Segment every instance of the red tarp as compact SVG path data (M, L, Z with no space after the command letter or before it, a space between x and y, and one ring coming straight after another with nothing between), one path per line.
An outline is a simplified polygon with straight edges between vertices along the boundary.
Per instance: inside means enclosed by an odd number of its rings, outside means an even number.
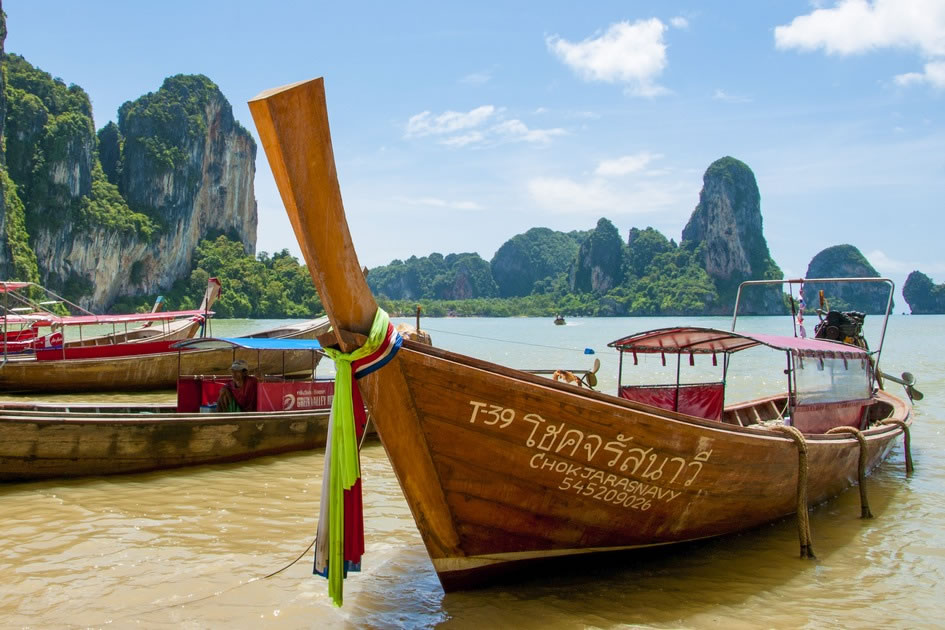
M818 434L825 433L832 428L839 426L848 426L860 429L864 428L862 424L864 408L872 404L872 400L858 400L860 401L838 402L805 405L801 404L796 405L792 412L791 424L803 433L810 434Z
M11 317L9 321L27 321L38 325L47 326L53 323L66 326L77 325L112 324L122 324L140 322L167 321L191 317L202 317L209 313L198 310L188 310L184 311L174 311L126 314L87 315L69 316L58 316L47 313L33 313L19 316L15 319ZM209 314L213 314L212 310Z
M676 404L677 387L672 385L668 386L622 386L619 391L620 397L653 406L711 420L720 420L724 401L724 383L713 383L711 384L698 384L680 385L678 389L678 408Z
M334 393L334 381L290 381L288 382L258 382L257 387L257 411L315 410L330 409ZM206 406L216 402L221 389L231 381L229 377L211 378L198 378L178 379L178 412L185 413L197 412L201 406Z
M41 361L88 359L156 354L156 353L177 352L169 347L178 341L167 340L163 341L126 343L91 346L36 350L36 359Z

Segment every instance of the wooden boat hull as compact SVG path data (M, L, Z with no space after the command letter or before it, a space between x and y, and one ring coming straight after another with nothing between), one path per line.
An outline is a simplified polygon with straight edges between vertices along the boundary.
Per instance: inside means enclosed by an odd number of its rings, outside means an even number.
M255 375L276 375L310 372L314 367L312 352L260 353L244 350L213 349L88 359L47 360L39 361L32 357L12 357L0 367L0 391L80 392L85 391L120 391L173 389L180 374L228 375L234 357L246 360ZM321 319L294 326L280 328L250 335L256 337L312 339L327 327L327 320Z
M257 413L199 413L195 414L118 412L114 406L113 411L81 412L58 410L27 411L11 408L0 409L0 481L27 481L43 479L144 472L193 465L229 462L293 451L318 448L325 445L329 412L325 410Z
M549 557L618 550L687 541L740 531L795 513L799 453L793 441L782 434L674 414L407 342L392 363L361 381L362 390L445 590L468 587L512 564ZM810 503L822 502L856 482L860 444L849 435L809 436L808 490ZM902 431L894 426L885 425L866 431L868 469L883 461ZM395 408L385 393L403 385L411 402L406 408ZM890 415L908 421L908 406L884 394Z
M31 358L12 359L0 368L0 390L15 391L71 392L88 391L119 391L173 389L179 374L228 375L230 366L235 357L245 359L255 374L279 375L283 373L283 365L287 374L312 371L313 365L312 352L286 352L286 358L270 354L258 357L255 351L219 349L161 353L97 359L76 359L52 361L37 361Z

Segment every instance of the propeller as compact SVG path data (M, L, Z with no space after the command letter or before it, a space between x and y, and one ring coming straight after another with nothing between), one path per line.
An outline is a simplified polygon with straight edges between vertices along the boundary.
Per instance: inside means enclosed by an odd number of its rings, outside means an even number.
M598 382L596 375L597 371L600 369L601 365L599 358L595 358L593 365L592 370L585 372L580 379L590 388L594 388Z
M903 372L900 378L884 373L880 371L880 377L902 385L903 385L907 394L912 401L918 401L924 399L924 394L913 386L916 380L913 374L907 371Z

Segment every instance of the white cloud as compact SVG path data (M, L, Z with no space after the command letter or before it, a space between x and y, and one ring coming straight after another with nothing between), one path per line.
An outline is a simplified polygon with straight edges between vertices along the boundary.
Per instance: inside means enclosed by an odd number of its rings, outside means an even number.
M579 183L569 178L538 177L528 181L527 186L530 196L540 205L550 211L563 214L568 213L579 213L605 211L611 211L618 205L618 199L606 186L602 180L595 180L585 183Z
M461 147L473 144L481 143L484 139L483 133L479 131L473 131L468 133L443 139L439 142L447 146Z
M409 198L407 197L396 197L395 201L409 205L462 210L480 210L483 208L478 204L471 201L449 201L434 197Z
M714 91L712 99L730 103L747 103L753 100L749 97L730 94L721 89L718 88Z
M689 25L688 21L685 17L677 16L670 19L670 23L674 28L681 29L688 29Z
M559 128L545 129L530 129L518 119L511 119L500 123L492 127L490 131L498 137L513 141L520 141L538 143L549 143L552 137L563 135L566 133L564 129Z
M595 38L590 38L578 43L572 43L555 35L546 38L546 45L562 61L586 81L597 81L626 83L630 92L637 95L651 97L668 91L655 82L666 66L666 47L662 36L667 27L657 18L630 23L625 21L611 25L607 31Z
M479 86L489 82L493 76L488 72L476 72L467 75L459 79L459 83L474 86Z
M660 154L651 154L647 152L641 152L636 154L624 156L611 160L602 160L595 171L595 174L602 176L621 176L641 171L653 160L662 157Z
M452 111L447 111L435 117L429 111L425 111L411 117L407 124L405 137L418 137L451 133L478 126L495 114L496 108L491 105L484 105L465 113Z
M409 138L431 136L440 136L439 143L447 146L462 147L473 145L493 145L511 142L548 143L554 137L564 135L568 132L561 128L539 129L530 129L525 123L518 119L497 120L494 124L490 124L491 119L501 117L503 110L490 105L479 107L467 113L448 111L435 117L428 110L411 117L407 124L404 137Z
M897 75L894 79L897 84L904 86L927 83L932 86L939 89L945 89L945 60L929 62L925 64L923 72L919 73L913 72Z
M815 50L821 48L831 54L855 54L886 47L913 48L927 56L945 56L945 3L940 0L841 0L834 8L816 10L809 14L796 17L790 24L775 28L776 47L783 49Z
M945 272L945 263L924 263L903 261L890 258L886 253L881 250L874 250L865 255L867 259L879 272L889 274L907 274L915 270L919 270L927 274Z
M610 180L596 175L586 181L579 181L569 177L536 177L529 180L526 185L528 194L537 205L550 212L557 214L595 214L602 213L608 216L657 213L663 218L682 212L691 206L692 186L690 181L676 181L666 178L655 181L651 178L637 179Z

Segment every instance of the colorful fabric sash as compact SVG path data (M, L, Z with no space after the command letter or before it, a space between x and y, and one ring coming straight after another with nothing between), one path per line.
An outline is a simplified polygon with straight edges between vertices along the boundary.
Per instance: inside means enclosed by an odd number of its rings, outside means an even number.
M329 594L335 606L341 606L343 601L343 580L349 570L359 571L364 548L363 516L358 445L367 423L359 389L353 385L353 379L359 379L381 368L393 358L403 341L392 325L386 312L378 308L368 339L364 345L348 354L336 349L324 348L325 353L336 362L335 392L329 421L316 548L314 573L329 579Z

